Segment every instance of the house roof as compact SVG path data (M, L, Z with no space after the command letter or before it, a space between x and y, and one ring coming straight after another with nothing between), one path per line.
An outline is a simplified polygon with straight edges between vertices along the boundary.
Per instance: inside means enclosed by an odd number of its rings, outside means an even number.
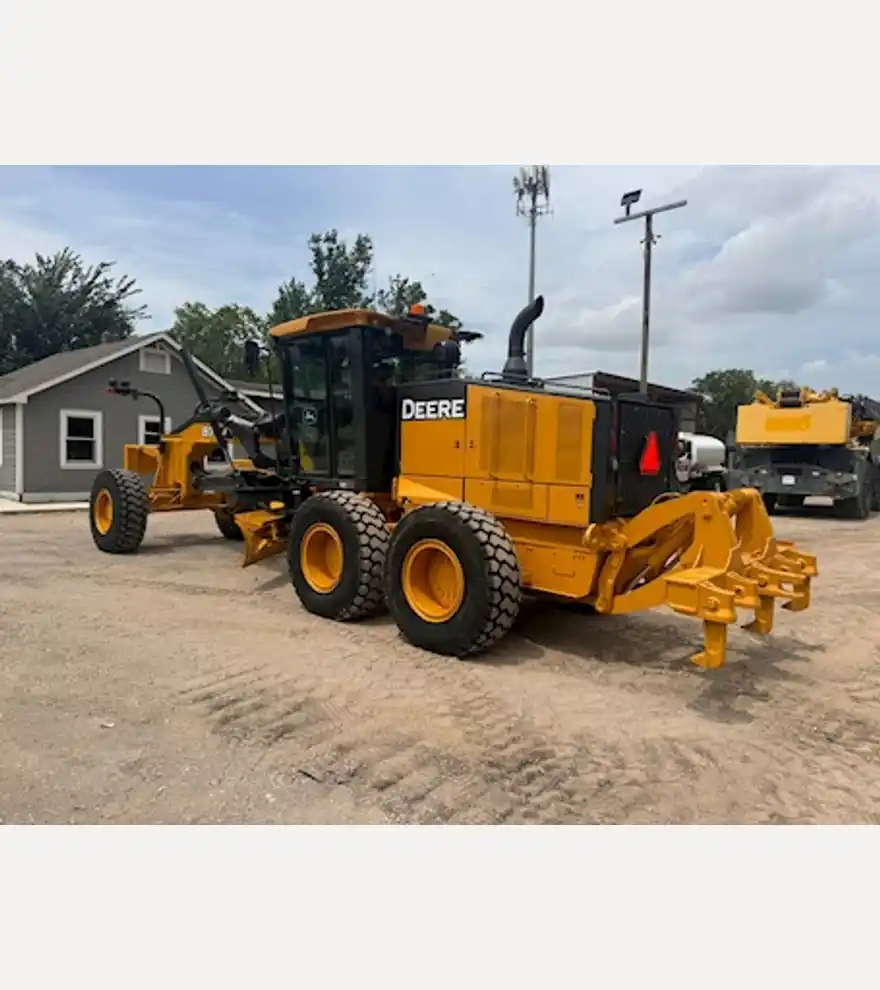
M73 375L100 360L109 359L118 354L131 349L131 339L126 339L79 349L57 353L0 377L0 401L12 401L19 393L31 392L56 379ZM142 339L146 343L162 334L152 334Z
M162 342L179 355L182 348L166 331L143 335L134 335L122 340L55 354L6 375L0 377L0 404L27 402L28 398L87 372L99 368L124 355L135 352L150 344ZM234 386L198 359L193 356L193 363L206 377L225 390L236 390ZM242 394L242 401L256 412L263 412L259 405Z

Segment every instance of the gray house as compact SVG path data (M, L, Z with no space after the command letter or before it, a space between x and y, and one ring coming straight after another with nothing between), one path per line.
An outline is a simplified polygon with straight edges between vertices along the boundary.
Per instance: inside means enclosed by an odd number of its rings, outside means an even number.
M26 502L75 501L87 499L95 473L102 468L121 467L125 443L157 443L160 427L167 431L191 417L198 399L181 360L179 345L167 333L155 333L54 355L0 378L0 496ZM156 393L164 404L167 422L160 425L155 403L147 399L133 400L104 392L110 379L129 382L133 387ZM198 360L194 360L208 394L214 397L234 387ZM243 394L239 409L246 414L263 412L258 403Z

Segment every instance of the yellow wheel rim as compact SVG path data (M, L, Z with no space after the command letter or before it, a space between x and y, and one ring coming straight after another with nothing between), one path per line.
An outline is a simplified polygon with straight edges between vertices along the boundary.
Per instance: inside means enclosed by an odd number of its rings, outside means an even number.
M98 494L95 501L93 510L95 527L101 535L107 535L112 527L114 514L113 509L113 501L111 493L106 489L102 489Z
M342 577L344 556L342 542L337 532L330 525L323 523L316 523L307 530L302 539L300 550L300 563L303 576L312 589L323 594L331 593L338 585Z
M462 567L455 553L444 543L438 540L429 539L420 541L412 546L405 556L402 572L402 586L405 598L414 612L424 621L437 624L449 621L459 610L465 594L465 579Z

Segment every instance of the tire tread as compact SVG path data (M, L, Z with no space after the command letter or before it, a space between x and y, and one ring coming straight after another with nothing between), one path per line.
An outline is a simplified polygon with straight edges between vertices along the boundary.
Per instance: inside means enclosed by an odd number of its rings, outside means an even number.
M389 535L384 514L375 502L361 493L338 489L313 494L310 499L322 499L340 506L354 525L358 537L360 566L360 580L356 594L352 601L334 616L337 621L351 621L373 617L385 610L384 580L384 567L389 541Z
M107 487L106 475L109 475L116 487L118 494L114 493L113 517L121 523L106 535L95 538L95 542L102 551L115 554L123 554L132 553L140 547L145 534L149 509L149 496L148 491L140 475L123 469L108 469L100 473L95 479L90 502L90 519L92 516L94 499L99 491Z
M510 631L518 616L522 595L520 566L513 542L500 521L489 512L464 501L446 501L427 504L412 511L433 510L447 513L465 525L476 538L482 549L485 562L488 593L488 607L481 628L469 642L455 651L455 655L462 659L486 652Z

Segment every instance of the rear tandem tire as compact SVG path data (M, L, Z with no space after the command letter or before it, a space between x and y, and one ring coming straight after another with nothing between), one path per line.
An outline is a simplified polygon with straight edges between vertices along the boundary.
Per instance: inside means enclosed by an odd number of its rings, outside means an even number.
M133 553L140 547L145 534L149 509L149 493L141 477L134 472L118 469L107 469L98 473L92 485L89 503L89 518L92 537L97 548L105 553L122 554Z
M214 510L214 515L217 527L219 531L226 539L234 541L243 541L244 535L236 522L233 514L227 510L219 509L221 510Z
M840 513L844 518L863 521L869 518L871 513L871 507L872 495L867 482L862 478L856 497L841 500L838 504Z
M515 547L503 526L494 516L465 502L427 504L410 512L395 526L386 564L385 591L390 612L403 636L414 646L445 656L472 657L489 649L511 629L518 615L521 599L521 574Z
M338 621L348 621L372 617L385 611L385 604L382 580L389 538L385 516L375 502L360 493L340 490L333 490L312 495L300 507L294 516L288 540L287 556L291 580L300 602L311 613Z

